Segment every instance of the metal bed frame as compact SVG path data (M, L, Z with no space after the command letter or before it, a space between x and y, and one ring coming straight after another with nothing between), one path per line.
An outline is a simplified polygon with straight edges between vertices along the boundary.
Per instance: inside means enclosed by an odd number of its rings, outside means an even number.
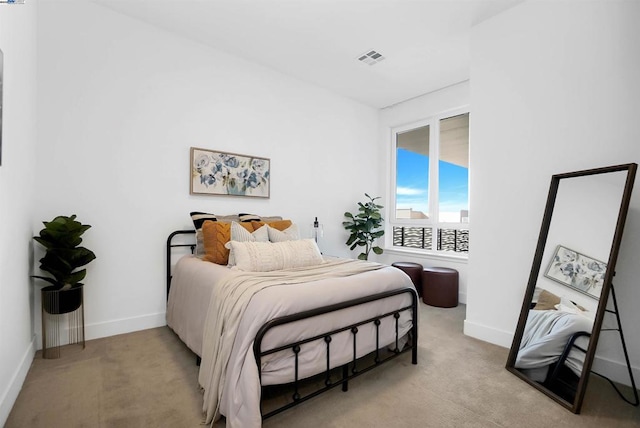
M290 402L266 413L261 408L263 420L299 404L340 385L345 393L348 389L348 381L377 367L409 351L412 355L411 360L412 364L417 365L418 324L414 322L410 330L409 339L404 348L400 349L399 324L400 312L411 311L413 321L418 319L418 297L415 289L405 288L376 294L273 319L264 324L259 330L255 339L253 349L258 369L258 373L261 379L261 360L264 356L289 349L294 353L294 378L289 385L293 390ZM262 349L262 340L269 330L278 326L387 298L406 293L411 295L411 304L352 324L292 343L270 349ZM326 370L316 375L324 378L324 385L304 395L301 394L302 379L299 378L298 355L303 344L323 339L326 347ZM341 374L334 380L336 368L331 368L330 347L333 335L349 330L352 334L353 356L351 361L341 366ZM366 358L356 358L356 349L358 328L366 324L374 324L376 333L376 350ZM186 247L194 253L195 243L173 243L173 239L179 235L195 235L195 230L180 230L171 233L166 242L167 262L167 299L169 294L172 276L171 272L173 248ZM395 345L393 350L386 352L379 345L379 328L381 320L392 316L395 321ZM262 386L264 396L265 389L274 385Z

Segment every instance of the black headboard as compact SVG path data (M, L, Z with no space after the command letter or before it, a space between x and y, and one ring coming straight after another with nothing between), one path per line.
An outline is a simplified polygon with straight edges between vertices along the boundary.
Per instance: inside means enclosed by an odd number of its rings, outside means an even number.
M185 244L184 243L178 244L173 244L172 241L175 236L180 235L195 235L195 230L191 230L181 230L175 231L170 234L167 239L166 248L166 278L167 280L166 285L167 299L168 299L172 275L171 273L172 249L178 247L189 247L193 255L197 243Z

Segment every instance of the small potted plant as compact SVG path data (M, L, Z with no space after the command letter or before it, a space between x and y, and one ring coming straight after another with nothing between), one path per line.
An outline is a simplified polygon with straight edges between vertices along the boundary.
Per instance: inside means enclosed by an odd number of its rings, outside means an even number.
M77 270L97 258L92 251L80 246L82 242L81 235L92 226L76 222L76 214L69 217L59 215L49 222L43 222L45 227L33 239L45 247L46 251L45 256L40 259L40 269L52 275L50 276L33 275L34 278L41 279L52 284L42 289L42 301L43 307L49 314L62 314L74 311L79 308L82 301L82 281L86 275L86 269Z
M370 200L364 203L358 201L359 211L356 215L347 212L343 215L349 219L343 223L343 227L351 233L345 245L350 245L350 250L354 250L358 246L364 247L363 252L359 254L358 259L363 260L367 260L371 251L378 255L384 253L382 248L374 245L374 241L378 238L384 235L383 222L384 220L379 211L384 207L377 204L374 201L381 198L377 197L373 198L365 193L365 196Z

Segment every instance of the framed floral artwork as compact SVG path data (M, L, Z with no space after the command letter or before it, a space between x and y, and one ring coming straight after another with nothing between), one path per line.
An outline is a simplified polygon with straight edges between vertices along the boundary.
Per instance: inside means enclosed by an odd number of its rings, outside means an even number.
M270 194L270 160L266 158L210 150L192 147L190 151L190 194L243 196L269 198Z
M545 276L555 281L577 290L598 300L602 290L607 264L560 245L558 245L554 255L548 266Z

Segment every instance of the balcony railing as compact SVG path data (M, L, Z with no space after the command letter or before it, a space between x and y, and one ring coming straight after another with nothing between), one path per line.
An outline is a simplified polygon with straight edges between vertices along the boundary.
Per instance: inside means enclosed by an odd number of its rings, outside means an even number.
M433 243L433 228L429 227L419 227L393 226L393 245L402 247L426 249L431 250ZM437 251L448 251L464 253L468 253L469 247L469 229L437 229Z

